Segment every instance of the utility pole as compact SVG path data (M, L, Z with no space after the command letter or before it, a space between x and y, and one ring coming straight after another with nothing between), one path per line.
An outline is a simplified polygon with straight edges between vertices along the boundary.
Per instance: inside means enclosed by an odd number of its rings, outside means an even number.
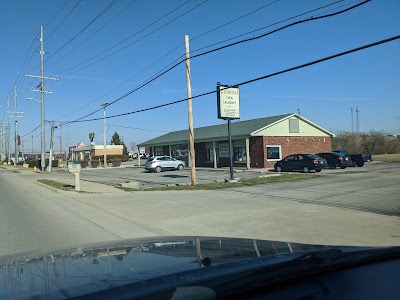
M189 134L189 143L191 163L191 182L192 186L196 186L196 181L195 158L194 135L193 123L192 104L191 78L190 66L189 43L189 36L185 34L185 43L186 65L186 74L187 84L188 106L188 112Z
M33 90L41 93L41 171L45 171L46 166L45 145L45 107L44 94L47 93L52 94L53 92L45 90L44 79L53 80L58 80L57 78L45 77L44 74L44 54L48 54L44 52L44 42L43 25L40 28L40 52L39 50L40 56L40 76L32 75L28 74L25 76L29 77L40 78L40 84L36 87L41 89L39 90Z
M53 149L54 133L55 123L54 119L51 124L51 133L50 146L50 150L49 163L48 170L50 173L52 169L52 165Z
M62 159L63 155L62 140L62 123L60 123L60 156Z
M33 156L33 135L31 136L32 140L32 153L31 151L32 155ZM32 158L33 158L33 157L32 157Z
M3 138L3 125L1 122L0 131L0 160L1 164L4 158L4 154L3 151L4 153Z
M7 135L7 147L8 165L12 164L11 163L10 158L11 160L11 149L10 132L10 119L9 112L8 114L8 118ZM10 109L9 97L7 99L7 111L8 113Z
M103 134L104 144L104 148L103 153L104 151L104 158L103 156L104 162L104 168L107 168L107 157L106 140L106 106L110 105L108 104L110 103L104 103L100 105L103 107L104 113L104 125Z
M351 107L350 111L351 109L351 132L354 133L354 127L353 112L353 107Z
M19 155L18 146L18 129L17 110L17 98L16 87L14 84L14 116L15 124L14 128L15 138L15 147L14 149L15 153L14 166L16 166L18 162Z

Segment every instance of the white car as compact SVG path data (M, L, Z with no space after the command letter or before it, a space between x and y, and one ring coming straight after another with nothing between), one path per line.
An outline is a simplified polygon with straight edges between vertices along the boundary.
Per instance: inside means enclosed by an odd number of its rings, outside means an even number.
M145 165L145 169L149 171L162 172L160 171L167 170L183 170L185 166L185 162L180 160L178 160L170 156L153 156L155 157L151 157L146 161Z

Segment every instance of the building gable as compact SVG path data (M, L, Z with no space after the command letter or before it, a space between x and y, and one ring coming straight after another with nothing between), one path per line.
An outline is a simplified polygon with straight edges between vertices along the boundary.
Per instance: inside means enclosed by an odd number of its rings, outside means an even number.
M335 136L333 134L308 120L296 114L293 114L285 118L281 119L276 122L262 128L251 133L251 136L312 136L331 137Z

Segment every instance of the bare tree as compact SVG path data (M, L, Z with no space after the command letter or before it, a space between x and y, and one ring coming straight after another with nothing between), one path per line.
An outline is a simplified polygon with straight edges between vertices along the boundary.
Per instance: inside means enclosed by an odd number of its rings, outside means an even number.
M130 144L129 144L132 151L135 151L137 147L135 142L130 142Z

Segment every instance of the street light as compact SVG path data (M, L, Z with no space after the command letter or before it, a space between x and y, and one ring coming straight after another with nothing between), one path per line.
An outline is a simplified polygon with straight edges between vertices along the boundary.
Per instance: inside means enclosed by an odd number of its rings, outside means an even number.
M103 107L104 111L104 127L103 131L104 141L104 168L108 167L107 166L107 157L106 140L106 107L110 104L108 103L104 103L100 105Z

